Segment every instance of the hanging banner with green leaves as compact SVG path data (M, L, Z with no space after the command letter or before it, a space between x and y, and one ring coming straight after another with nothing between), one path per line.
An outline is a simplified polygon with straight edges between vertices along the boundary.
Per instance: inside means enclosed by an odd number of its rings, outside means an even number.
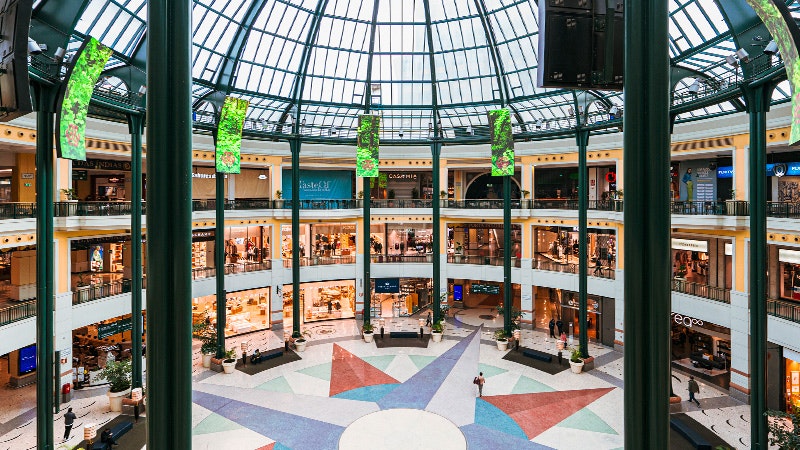
M514 144L509 110L505 109L488 111L488 117L491 135L491 140L492 176L513 176L514 172Z
M215 155L216 167L216 171L220 173L227 173L236 174L240 173L241 151L242 132L249 101L229 96L224 101L217 131L216 150Z
M357 134L357 160L356 177L377 177L379 172L379 145L380 117L375 115L360 115Z
M67 71L65 84L60 97L60 106L57 110L57 125L59 132L57 142L57 151L60 158L82 161L86 161L85 133L86 121L89 105L95 85L107 62L113 52L111 48L105 46L93 37L89 37L82 45L73 59L74 63Z

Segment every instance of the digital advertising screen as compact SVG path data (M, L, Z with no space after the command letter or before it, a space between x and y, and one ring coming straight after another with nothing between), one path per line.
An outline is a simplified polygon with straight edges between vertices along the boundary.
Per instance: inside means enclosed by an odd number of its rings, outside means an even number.
M216 150L216 171L220 173L229 173L236 174L240 173L242 131L249 101L229 96L225 98L222 109L219 123L217 131Z
M89 105L95 85L113 51L94 38L89 37L73 58L74 63L69 67L66 76L66 81L60 97L60 106L57 110L57 127L59 135L56 141L59 158L86 161L85 134L86 120Z
M492 176L513 176L514 172L514 145L510 115L510 111L506 109L488 111L488 117L490 129L491 143Z
M454 285L453 288L453 297L454 301L463 301L463 286L461 285Z
M789 145L796 145L800 140L800 59L797 46L800 41L800 31L794 23L792 16L785 3L768 0L747 0L764 24L778 47L783 61L791 89L792 109L792 118ZM787 23L792 22L792 27Z
M399 282L399 278L380 278L380 279L374 279L375 293L400 293Z
M19 349L19 374L21 375L30 373L35 371L37 366L36 363L37 357L36 344Z
M359 119L357 135L357 158L356 177L377 177L379 170L379 147L380 117L373 115L360 115Z

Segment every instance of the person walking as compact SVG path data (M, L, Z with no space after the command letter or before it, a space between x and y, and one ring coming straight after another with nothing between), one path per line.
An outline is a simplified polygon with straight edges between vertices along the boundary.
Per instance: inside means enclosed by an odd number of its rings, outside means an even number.
M477 384L479 392L479 397L482 397L482 393L483 387L485 383L485 379L482 372L480 372L478 377L475 378L474 383Z
M65 443L69 439L70 435L74 422L77 417L72 408L70 407L67 412L64 416L64 422L65 426L64 439Z
M555 338L555 334L554 333L556 322L554 318L551 318L548 325L551 339L552 338Z
M426 326L431 326L432 324L432 318L430 310L429 312L428 310L426 322Z
M695 398L695 394L699 393L699 384L695 381L693 376L690 376L688 383L689 398L688 402L695 402L699 408L700 405L699 401Z

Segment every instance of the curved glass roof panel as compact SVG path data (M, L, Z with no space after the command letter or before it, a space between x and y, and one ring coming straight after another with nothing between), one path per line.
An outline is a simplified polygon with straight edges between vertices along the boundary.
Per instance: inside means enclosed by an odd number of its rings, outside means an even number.
M255 128L289 120L296 104L310 134L341 136L354 128L357 115L368 109L383 116L383 126L394 139L407 139L413 132L423 136L438 125L444 134L479 132L487 125L486 111L506 104L512 111L512 121L523 130L567 126L574 116L572 91L536 88L539 22L537 2L529 0L193 0L193 93L196 105L216 91L249 99L248 123ZM669 50L672 64L693 71L718 89L741 80L742 69L726 63L726 57L737 51L733 36L715 0L669 0ZM71 38L67 54L74 51L87 34L116 50L108 69L141 60L146 29L146 0L88 0ZM679 114L682 121L741 109L741 100L727 98L722 103ZM596 92L605 100L589 111L601 112L613 105L622 106L622 94L615 92ZM772 101L785 102L791 93L785 83L776 88ZM694 79L689 75L676 86L676 92L686 92ZM800 21L800 4L788 1L791 14ZM40 0L39 5L55 0ZM689 102L685 94L681 104Z

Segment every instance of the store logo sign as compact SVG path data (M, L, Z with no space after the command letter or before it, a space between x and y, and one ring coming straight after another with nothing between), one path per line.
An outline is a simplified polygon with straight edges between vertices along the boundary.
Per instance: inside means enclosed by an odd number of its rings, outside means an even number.
M676 324L683 325L691 329L695 324L701 327L705 324L702 320L690 317L675 313L671 313L671 317Z
M800 264L800 253L799 251L784 249L779 249L779 262L785 262L795 264Z
M708 241L700 241L694 240L672 238L671 245L672 249L681 250L698 251L703 252L707 252L708 245Z

